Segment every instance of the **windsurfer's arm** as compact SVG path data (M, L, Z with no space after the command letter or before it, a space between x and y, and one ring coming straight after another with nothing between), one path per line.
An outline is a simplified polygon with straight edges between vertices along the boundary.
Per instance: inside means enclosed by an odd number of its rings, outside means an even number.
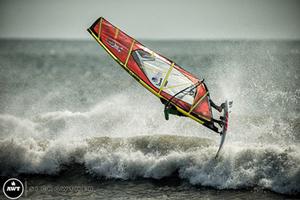
M224 103L223 103L219 106L214 103L211 99L209 99L210 103L211 106L220 112L222 112L222 110L224 107Z

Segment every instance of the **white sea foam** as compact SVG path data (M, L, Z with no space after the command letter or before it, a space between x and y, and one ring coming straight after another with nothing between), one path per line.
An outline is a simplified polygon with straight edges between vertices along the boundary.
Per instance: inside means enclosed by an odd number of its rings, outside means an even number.
M125 138L115 138L105 137L77 140L66 138L44 140L30 137L22 139L2 139L0 143L1 175L9 175L22 173L29 174L58 174L64 165L72 165L78 163L84 165L89 174L104 178L115 178L129 180L140 178L149 178L160 179L178 173L179 178L185 179L192 184L208 186L220 189L236 189L252 187L259 187L286 194L300 193L300 152L297 146L282 147L274 145L264 145L258 146L241 144L227 144L220 158L213 159L217 149L217 145L206 139L178 136L141 136Z

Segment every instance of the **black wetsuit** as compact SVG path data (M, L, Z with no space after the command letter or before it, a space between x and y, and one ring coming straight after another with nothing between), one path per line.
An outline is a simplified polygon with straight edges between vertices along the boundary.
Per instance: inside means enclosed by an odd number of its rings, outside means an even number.
M160 99L163 104L166 105L166 106L164 110L165 118L167 121L169 118L169 114L171 114L179 116L186 116L183 113L179 112L175 106L171 104L170 104L167 103L169 102L163 99ZM220 112L222 111L222 106L219 106L214 103L211 99L209 99L210 105L214 108ZM219 120L212 120L214 121L219 123ZM165 104L169 104L168 105L167 105Z
M169 118L169 114L171 114L179 116L186 116L183 113L179 112L175 106L171 104L168 104L168 101L164 100L165 99L160 99L162 103L166 106L164 110L165 118L167 121ZM167 104L169 105L166 105Z

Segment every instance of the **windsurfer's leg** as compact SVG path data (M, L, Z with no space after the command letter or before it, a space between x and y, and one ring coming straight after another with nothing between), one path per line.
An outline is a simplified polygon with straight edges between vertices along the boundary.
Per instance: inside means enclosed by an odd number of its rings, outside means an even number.
M212 118L212 121L216 123L221 127L223 127L224 123L222 120L219 120Z
M225 106L225 104L223 103L219 106L214 103L211 99L209 99L210 103L211 106L220 112L222 112L222 110Z

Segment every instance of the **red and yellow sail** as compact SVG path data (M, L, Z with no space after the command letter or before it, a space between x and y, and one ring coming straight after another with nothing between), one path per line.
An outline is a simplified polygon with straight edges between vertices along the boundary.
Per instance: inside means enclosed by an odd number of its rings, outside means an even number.
M171 98L171 104L175 106L178 111L202 124L207 125L210 129L210 122L212 119L212 113L209 101L209 94L206 85L195 76L182 68L172 61L160 55L149 49L119 29L103 18L99 18L88 30L95 39L123 68L147 89L160 98L169 101ZM183 89L197 84L199 85L187 93L177 95L173 98L173 96Z

